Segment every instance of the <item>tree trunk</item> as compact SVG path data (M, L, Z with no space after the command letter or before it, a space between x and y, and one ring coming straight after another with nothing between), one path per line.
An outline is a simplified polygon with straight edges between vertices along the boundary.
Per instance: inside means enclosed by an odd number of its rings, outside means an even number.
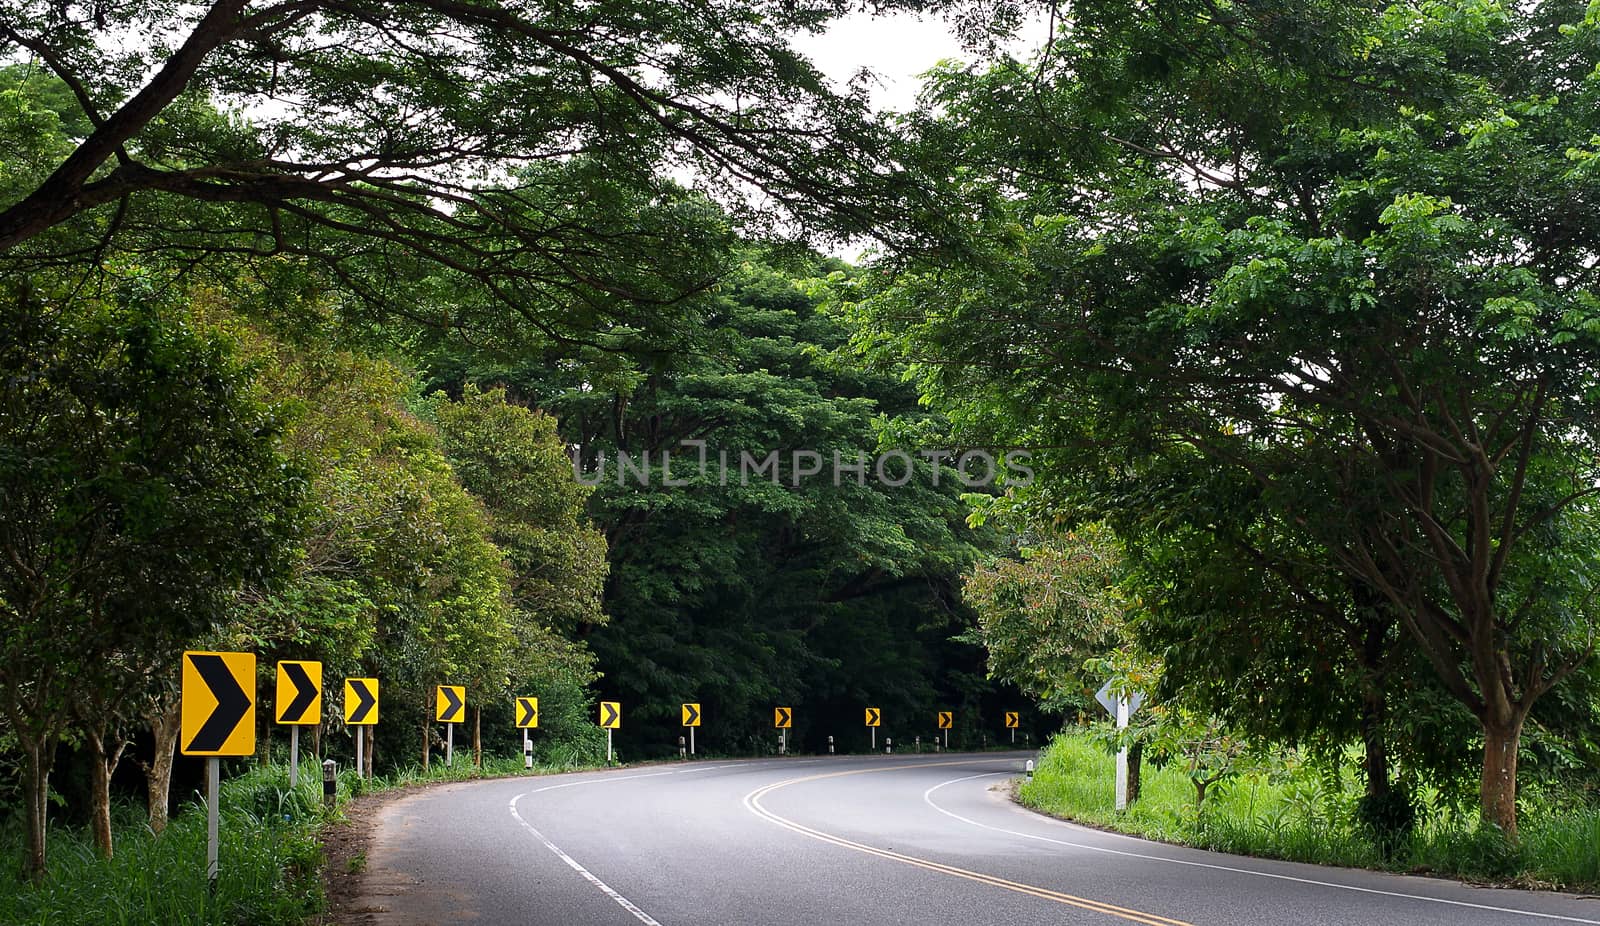
M1517 766L1521 732L1525 715L1514 710L1509 718L1484 721L1485 744L1480 789L1481 816L1482 822L1496 825L1508 841L1517 839Z
M24 864L25 875L34 883L42 882L46 874L46 852L48 789L48 780L54 757L54 739L42 737L24 745L26 756L23 775L26 806L27 849Z
M110 781L126 747L126 741L117 742L113 749L107 749L108 730L103 726L84 730L86 745L90 754L90 771L91 827L97 849L103 858L110 859L115 851L110 812Z
M1368 690L1363 693L1363 708L1360 724L1360 733L1365 752L1364 765L1366 777L1366 793L1375 798L1388 794L1391 789L1389 755L1382 731L1384 709L1382 695Z
M425 720L421 723L422 747L422 766L424 773L430 768L431 749L431 732L429 723Z
M1196 805L1197 809L1202 808L1207 792L1209 782L1201 779L1191 779L1193 785L1196 791Z
M481 708L474 708L473 717L472 747L474 755L474 766L481 768L482 764L481 719Z
M1143 743L1135 743L1129 747L1128 764L1127 800L1130 806L1138 801L1140 795L1141 785L1142 755Z
M148 824L153 833L160 834L166 828L169 818L170 790L171 776L180 728L181 715L179 702L175 699L164 699L147 715L154 741L154 752L150 763L142 763L146 777Z
M362 732L358 735L365 737L365 746L363 758L364 772L366 778L372 778L375 760L375 726L368 725L361 728Z

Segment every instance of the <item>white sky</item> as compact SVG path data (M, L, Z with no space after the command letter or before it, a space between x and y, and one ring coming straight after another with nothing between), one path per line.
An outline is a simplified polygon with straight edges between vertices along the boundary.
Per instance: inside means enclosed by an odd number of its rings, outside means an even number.
M879 85L873 89L872 97L875 108L902 111L912 109L921 83L920 75L945 58L972 61L974 56L964 53L945 20L936 16L923 17L908 13L878 16L856 13L834 20L822 34L795 36L791 43L841 88L864 66L878 76ZM1045 42L1049 20L1037 13L1027 17L1014 38L1003 45L1013 56L1024 57Z
M823 34L795 36L792 45L811 60L841 89L863 67L877 75L879 85L872 89L873 102L876 108L905 111L914 108L921 81L919 76L945 58L967 59L947 25L937 17L924 18L905 13L878 17L857 13L835 20Z
M914 108L922 81L920 76L944 59L973 60L973 56L964 52L944 19L935 16L923 17L907 13L880 16L858 13L835 19L824 33L794 36L791 43L841 89L864 67L877 77L870 91L873 106L880 110L908 111ZM1043 17L1032 17L1005 48L1020 57L1044 43L1048 25ZM862 243L833 244L828 250L835 256L858 263L864 255Z

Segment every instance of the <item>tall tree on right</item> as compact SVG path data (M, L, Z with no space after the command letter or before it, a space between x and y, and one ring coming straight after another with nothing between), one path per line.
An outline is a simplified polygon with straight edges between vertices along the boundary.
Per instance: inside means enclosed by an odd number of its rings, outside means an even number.
M925 392L1006 438L1053 449L1034 456L1042 479L1095 517L1119 506L1164 504L1158 495L1137 492L1138 478L1158 462L1192 456L1246 479L1289 550L1322 548L1337 571L1392 609L1451 695L1478 720L1484 745L1479 794L1483 819L1515 838L1517 753L1524 721L1539 698L1594 656L1594 497L1600 484L1600 427L1592 402L1600 383L1600 157L1593 135L1600 98L1600 14L1577 2L1519 6L1472 0L1414 5L1273 2L1226 6L1200 0L1158 3L1080 2L1035 67L939 73L928 88L921 163L973 195L977 239L959 261L912 270L854 296L886 351L938 360L915 367Z

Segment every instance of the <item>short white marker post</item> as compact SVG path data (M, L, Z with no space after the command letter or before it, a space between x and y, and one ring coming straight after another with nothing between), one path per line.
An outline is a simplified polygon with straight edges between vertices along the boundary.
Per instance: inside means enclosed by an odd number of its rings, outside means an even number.
M299 725L291 725L290 761L289 776L290 784L292 789L296 787L298 782L299 750Z
M683 735L678 738L678 744L680 759L683 759L687 757L686 739Z
M1125 743L1117 753L1115 777L1115 809L1120 812L1126 809L1128 802L1128 781L1129 769L1128 762L1129 752ZM1119 695L1116 701L1116 725L1119 730L1126 730L1129 724L1129 710L1130 706L1128 698Z
M208 888L211 894L215 895L219 873L219 815L220 793L220 760L216 757L208 757L207 762L207 868Z
M886 738L886 745L885 754L892 754L892 738Z
M1034 760L1030 759L1025 762L1025 770L1028 777L1031 778L1034 776L1035 768L1035 764Z
M331 814L336 809L337 791L337 766L334 760L327 759L322 763L323 775L323 792L325 809Z
M835 750L834 737L830 734L828 737L828 751L830 755L834 754Z

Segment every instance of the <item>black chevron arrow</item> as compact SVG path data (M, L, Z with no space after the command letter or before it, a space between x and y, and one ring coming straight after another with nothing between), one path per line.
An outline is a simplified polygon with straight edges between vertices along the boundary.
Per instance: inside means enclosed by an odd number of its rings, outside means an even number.
M609 701L602 703L602 727L611 727L616 725L619 719L619 715L617 710Z
M687 704L684 707L686 714L684 726L692 726L698 723L700 715L697 705Z
M785 708L779 708L777 712L778 714L778 726L783 727L791 723L791 715L789 709Z
M368 687L364 680L350 680L350 688L357 700L356 708L351 713L349 723L354 724L364 723L377 704L377 697Z
M532 699L528 698L518 698L517 702L519 710L518 726L525 727L531 726L537 714L537 710L534 706Z
M443 722L452 722L464 708L464 702L457 697L453 689L447 686L440 686L440 691L448 703L448 707L443 716Z
M879 711L876 709L868 709L868 725L877 725L880 721Z
M222 748L254 703L237 682L221 656L213 654L195 654L188 657L203 681L217 701L217 705L185 749L188 753L213 753Z
M304 665L299 663L283 663L282 667L286 676L295 688L295 696L286 708L280 708L279 723L295 723L304 719L320 692L318 687L312 682Z

